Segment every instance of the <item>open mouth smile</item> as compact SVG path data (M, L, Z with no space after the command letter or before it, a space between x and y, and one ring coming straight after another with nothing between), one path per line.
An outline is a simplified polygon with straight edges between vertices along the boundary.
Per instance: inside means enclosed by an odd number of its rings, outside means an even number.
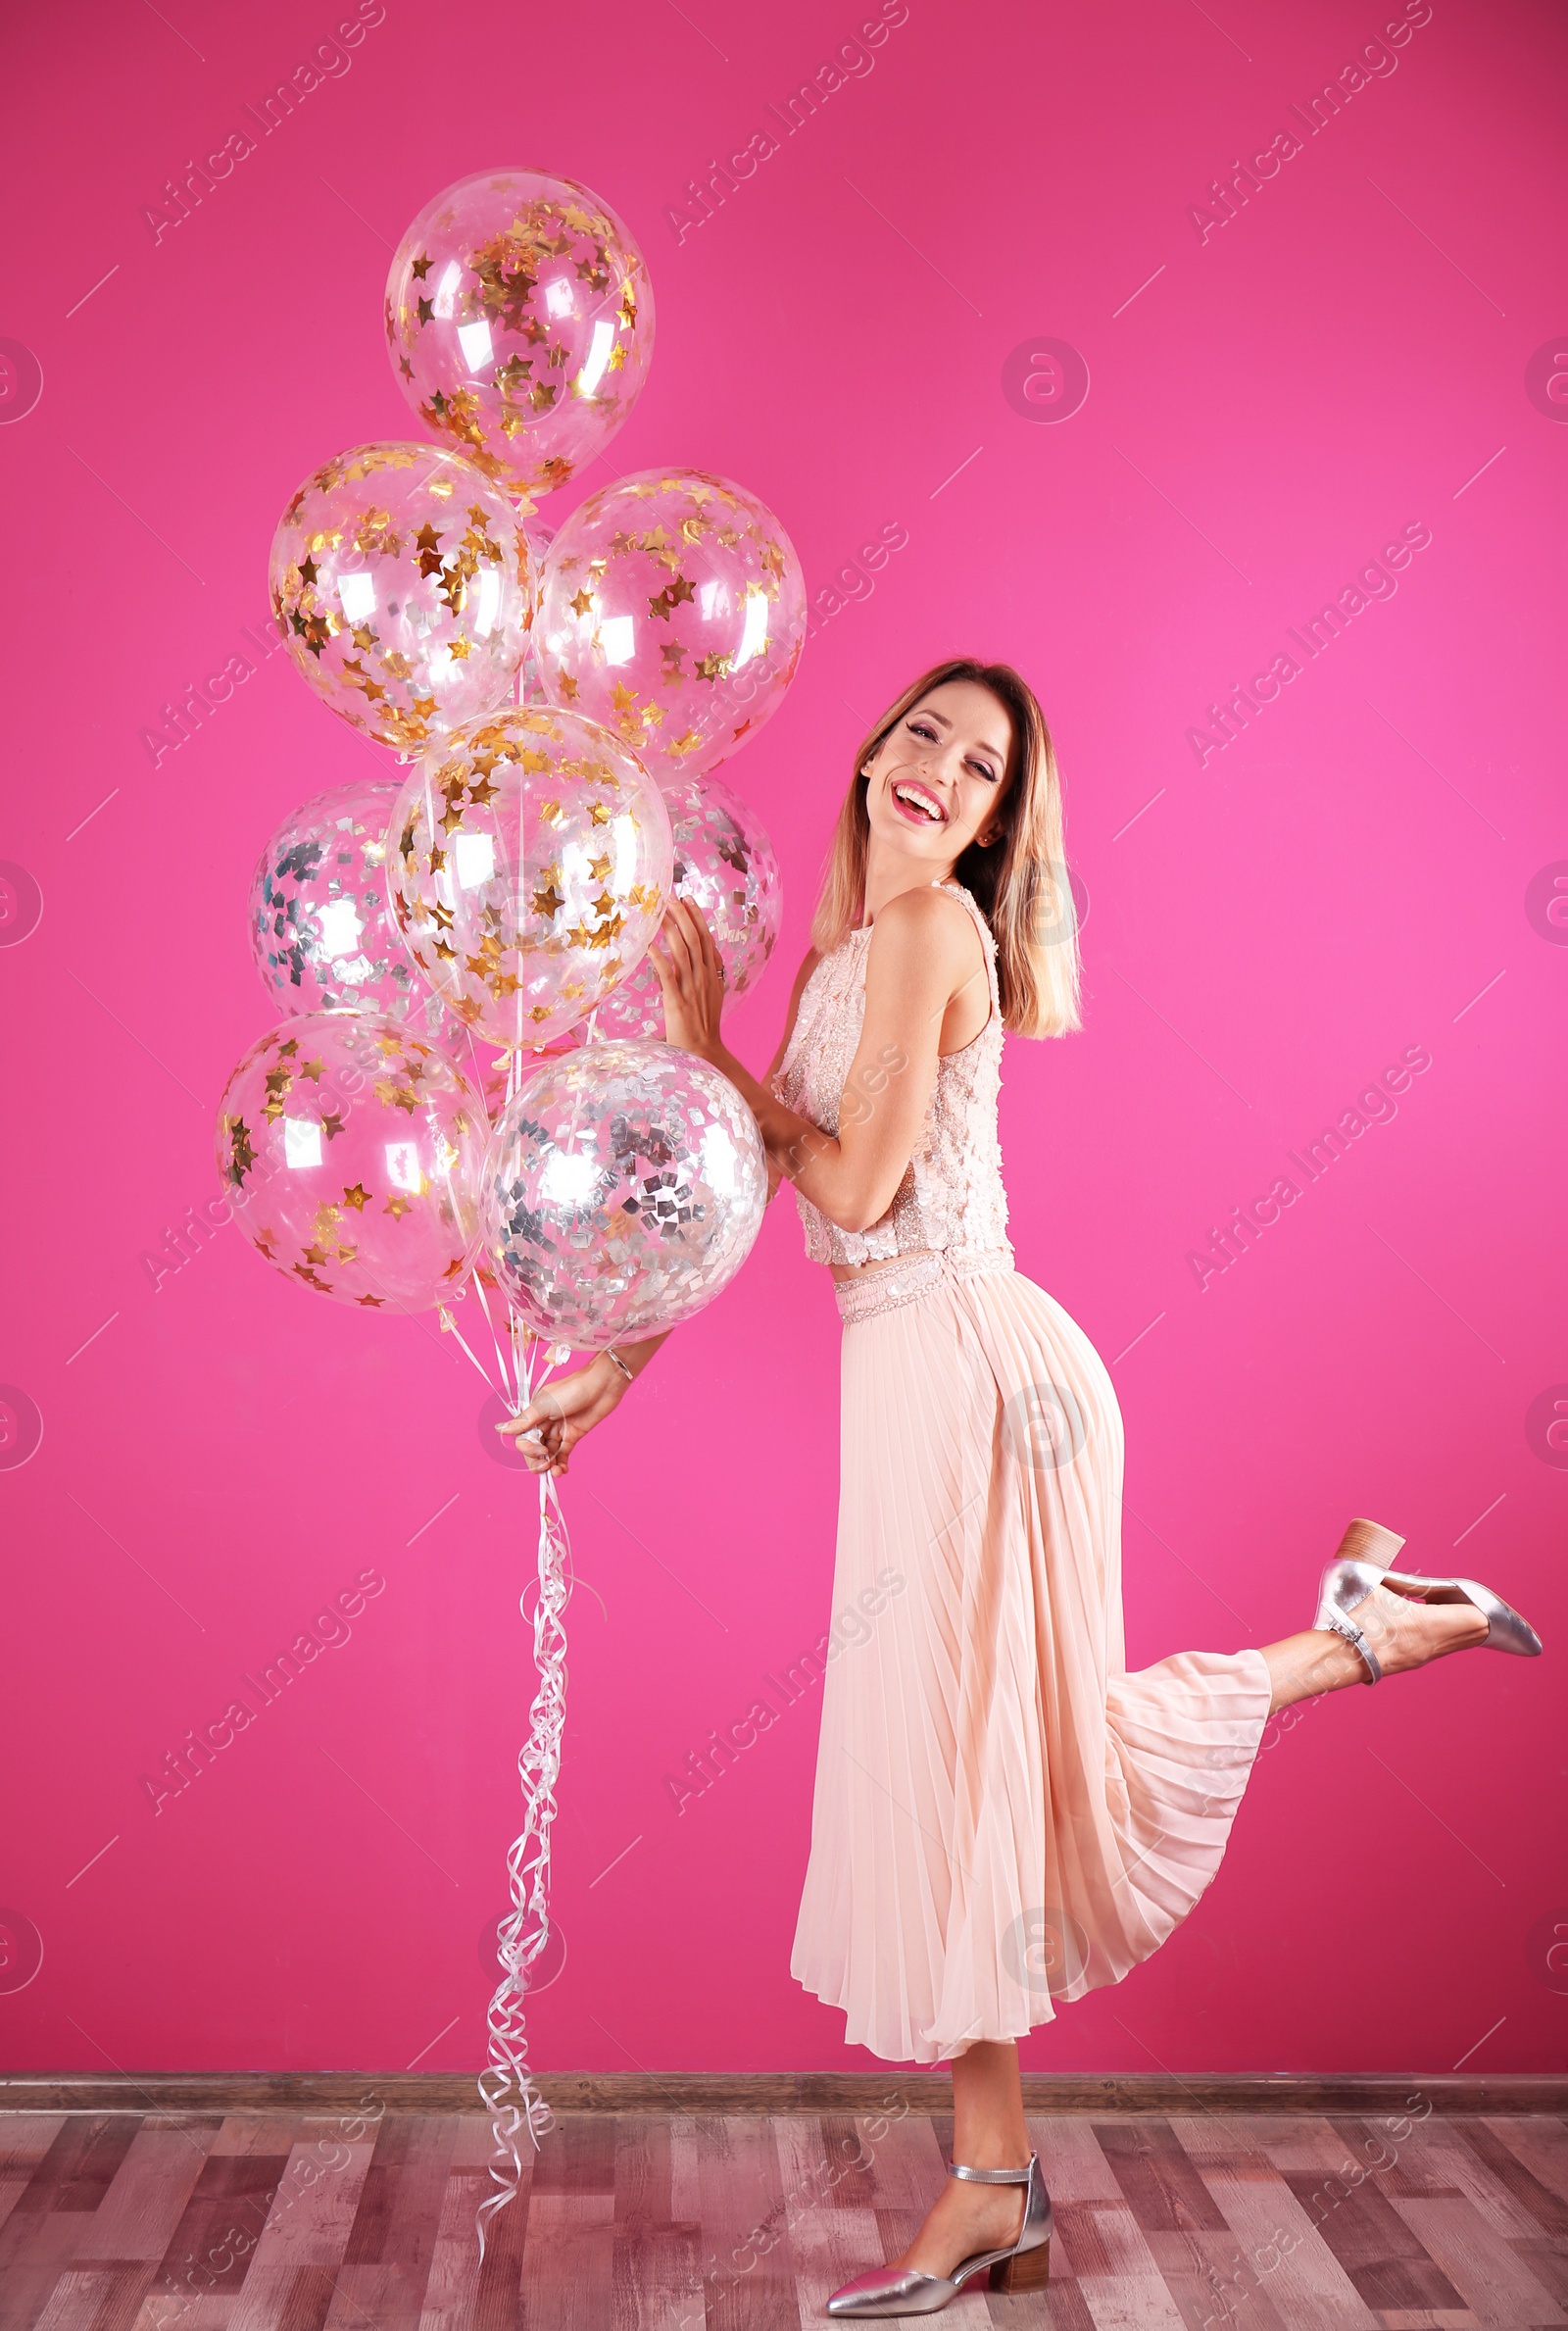
M890 789L896 810L908 821L925 825L943 824L947 822L947 814L939 798L923 784L908 780L900 780Z

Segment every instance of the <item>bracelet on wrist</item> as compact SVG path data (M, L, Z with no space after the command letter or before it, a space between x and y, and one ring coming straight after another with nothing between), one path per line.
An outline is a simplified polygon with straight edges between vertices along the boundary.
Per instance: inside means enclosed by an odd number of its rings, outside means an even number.
M634 1372L612 1345L604 1349L604 1354L625 1378L628 1383L634 1381Z

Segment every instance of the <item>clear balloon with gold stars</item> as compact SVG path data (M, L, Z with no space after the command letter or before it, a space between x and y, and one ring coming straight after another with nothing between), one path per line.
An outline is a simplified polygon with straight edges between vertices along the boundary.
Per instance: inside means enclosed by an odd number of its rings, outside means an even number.
M654 347L654 303L646 266L629 231L608 205L581 184L538 171L509 170L478 174L448 187L420 212L397 248L386 284L385 330L395 373L409 402L433 433L446 438L531 511L536 496L561 488L619 428L644 385Z
M412 1312L450 1301L466 1274L475 1247L482 1166L489 1127L476 1090L449 1060L399 1021L376 1014L326 1012L294 1017L251 1046L227 1083L218 1112L217 1158L222 1188L247 1238L276 1269L303 1287L361 1308Z
M806 633L807 597L801 565L780 522L757 497L720 477L694 471L649 471L593 493L562 525L548 552L533 643L541 684L550 702L585 712L629 744L662 782L713 768L757 734L776 710L795 671Z
M509 699L524 656L536 593L534 563L527 537L508 497L463 457L423 444L379 441L352 449L317 471L295 493L276 528L270 561L270 601L296 666L315 692L349 724L409 757Z
M632 752L593 721L575 713L519 708L464 727L404 781L389 829L389 881L394 918L415 960L448 1010L478 1036L519 1052L548 1046L592 1013L644 955L666 910L673 858L669 815L658 787Z

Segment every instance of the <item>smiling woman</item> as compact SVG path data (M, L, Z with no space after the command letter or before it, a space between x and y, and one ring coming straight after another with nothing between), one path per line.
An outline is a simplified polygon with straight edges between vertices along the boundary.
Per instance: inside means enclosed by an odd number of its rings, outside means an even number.
M1013 1265L996 1120L1004 1032L1057 1037L1079 1026L1077 938L1067 893L1060 778L1041 707L1011 668L956 658L925 673L899 696L858 751L781 1047L759 1078L722 1042L723 984L712 933L689 902L671 907L656 953L668 1039L723 1071L754 1112L774 1186L793 1180L809 1256L829 1265L844 1322L841 1484L833 1603L844 1611L891 1569L907 1583L865 1643L825 1674L809 1855L790 1963L797 1980L847 2017L847 2039L893 2062L952 2063L956 2160L950 2184L899 2260L857 2277L828 2302L836 2317L933 2313L979 2276L1001 2291L1038 2290L1046 2282L1053 2208L1024 2119L1016 2041L1094 1987L1118 1982L1169 1936L1215 1876L1269 1715L1301 1700L1483 1642L1527 1655L1541 1647L1525 1623L1474 1582L1399 1578L1387 1567L1402 1539L1357 1519L1321 1581L1316 1625L1263 1649L1182 1653L1128 1672L1119 1583L1124 1429L1109 1373L1076 1320ZM650 1336L554 1384L511 1424L535 1470L564 1471L576 1440L611 1412L664 1339Z

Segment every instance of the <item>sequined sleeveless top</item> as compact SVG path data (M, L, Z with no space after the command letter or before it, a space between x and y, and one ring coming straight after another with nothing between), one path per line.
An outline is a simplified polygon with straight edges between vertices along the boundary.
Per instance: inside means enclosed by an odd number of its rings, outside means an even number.
M954 1265L991 1267L1011 1258L997 1121L1004 1032L993 934L974 897L958 883L937 884L968 909L981 934L992 1013L980 1034L958 1051L939 1059L931 1101L909 1165L885 1215L864 1232L846 1231L830 1220L797 1189L808 1258L829 1265L863 1265L927 1251L945 1254ZM772 1088L780 1102L836 1136L846 1078L859 1042L865 1004L865 971L872 927L855 927L813 969L804 989L789 1045Z

